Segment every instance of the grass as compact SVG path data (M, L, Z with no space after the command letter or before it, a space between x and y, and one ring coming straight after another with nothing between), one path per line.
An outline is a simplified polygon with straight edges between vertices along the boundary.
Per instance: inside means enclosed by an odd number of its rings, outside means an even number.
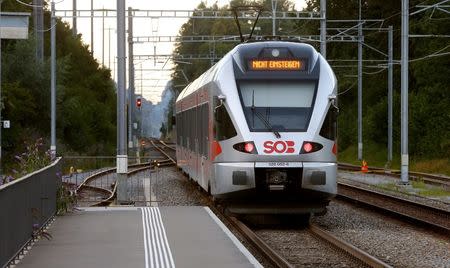
M436 159L432 160L412 161L411 165L411 169L415 171L418 171L428 173L441 174L450 175L450 159Z
M450 196L450 191L448 191L442 187L428 185L427 186L423 180L419 180L417 181L412 181L411 183L412 187L416 190L419 195L427 197L439 197Z
M410 155L410 170L412 171L436 174L441 174L450 176L450 159L420 159ZM387 162L387 148L376 144L366 143L363 148L363 159L368 162L369 167L385 167ZM338 161L357 165L361 165L361 161L357 160L357 146L350 146L342 151L338 151ZM393 160L390 164L390 168L398 170L400 169L400 156L395 154L393 156Z
M404 193L409 194L413 194L426 197L446 197L450 196L450 192L442 187L432 186L427 185L422 181L412 181L411 186L413 188L407 188L400 186L393 182L383 184L375 185L375 187L385 190Z

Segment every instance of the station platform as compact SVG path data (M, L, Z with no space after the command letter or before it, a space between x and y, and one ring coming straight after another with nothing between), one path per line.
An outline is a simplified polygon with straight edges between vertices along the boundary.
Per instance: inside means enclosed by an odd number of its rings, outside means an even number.
M68 268L91 267L156 267L160 268L169 267L263 267L253 256L213 213L208 207L145 207L139 208L129 207L111 208L83 208L79 211L57 218L48 231L54 238L50 240L42 239L36 243L16 267L64 267Z

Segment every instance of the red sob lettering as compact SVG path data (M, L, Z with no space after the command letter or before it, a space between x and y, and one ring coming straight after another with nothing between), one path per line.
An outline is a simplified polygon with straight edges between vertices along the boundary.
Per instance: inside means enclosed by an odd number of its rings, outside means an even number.
M273 153L274 152L281 154L282 153L294 153L294 145L295 145L294 141L275 141L277 142L269 141L265 141L263 145L264 147L264 153L269 154Z

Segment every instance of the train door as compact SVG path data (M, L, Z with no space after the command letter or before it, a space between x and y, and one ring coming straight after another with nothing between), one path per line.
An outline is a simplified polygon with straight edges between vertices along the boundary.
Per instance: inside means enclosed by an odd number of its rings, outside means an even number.
M207 154L208 132L208 103L204 103L201 107L201 113L200 120L199 120L201 124L200 129L201 133L200 150L201 159L200 166L200 173L201 183L202 187L206 190L208 189L207 162Z

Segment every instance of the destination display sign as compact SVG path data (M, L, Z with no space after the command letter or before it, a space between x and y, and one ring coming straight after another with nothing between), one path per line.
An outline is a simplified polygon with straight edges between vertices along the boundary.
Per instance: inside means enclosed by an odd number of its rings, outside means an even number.
M252 59L250 60L249 61L249 69L255 71L303 71L305 68L306 64L300 59L283 59L285 60L277 59Z

